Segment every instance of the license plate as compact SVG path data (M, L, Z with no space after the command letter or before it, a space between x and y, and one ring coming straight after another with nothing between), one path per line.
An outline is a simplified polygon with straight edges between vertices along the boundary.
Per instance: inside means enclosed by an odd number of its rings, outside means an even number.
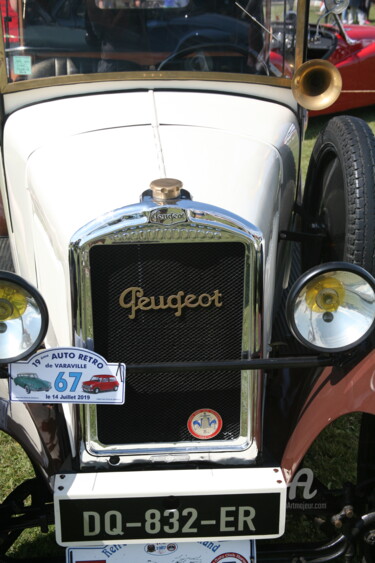
M57 476L55 498L56 537L59 544L65 546L136 543L155 541L189 541L211 539L246 539L270 537L277 537L283 533L285 517L285 482L279 479L265 485L272 475L269 469L194 470L100 474L88 474Z
M275 493L253 494L182 497L121 498L74 500L60 500L61 525L63 532L63 542L77 542L87 540L109 541L178 538L190 539L208 537L247 537L257 535L267 536L279 533L280 494Z
M175 542L161 543L157 542L144 544L130 545L119 545L85 548L67 548L66 563L107 563L107 561L114 563L160 563L162 555L163 563L187 562L192 563L210 563L214 562L227 563L256 563L255 541L241 540L218 542L209 541L201 542Z

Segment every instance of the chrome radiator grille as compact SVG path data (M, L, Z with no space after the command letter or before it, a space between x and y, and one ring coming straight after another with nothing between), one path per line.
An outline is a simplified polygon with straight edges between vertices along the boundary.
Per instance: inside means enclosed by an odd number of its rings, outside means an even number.
M173 204L160 206L146 193L142 202L110 213L81 228L72 239L70 251L73 287L73 320L76 345L94 350L110 362L121 362L126 365L239 360L260 352L262 283L262 235L255 227L224 211L208 205L194 203L185 195ZM182 461L221 463L246 463L257 458L259 448L261 409L261 377L257 371L196 370L155 372L127 370L124 405L86 405L80 412L83 441L79 443L82 466L103 466L115 460L116 464ZM218 424L211 433L211 424ZM210 419L210 410L216 420Z
M90 257L94 350L112 362L139 363L241 359L242 348L245 252L245 246L239 242L207 243L95 245L91 248ZM223 426L217 440L234 440L240 436L241 372L192 372L181 373L128 374L126 388L126 402L124 406L97 406L97 437L102 444L134 444L191 441L192 437L187 428L187 422L191 413L203 408L213 409L222 416ZM119 306L119 297L127 288L139 288L145 297L154 297L154 310L149 303L143 309L135 310ZM181 310L170 308L156 308L181 291L186 295L201 296L203 306L185 307ZM218 298L212 302L209 297L216 293ZM129 304L131 291L124 300ZM171 303L177 303L177 296Z

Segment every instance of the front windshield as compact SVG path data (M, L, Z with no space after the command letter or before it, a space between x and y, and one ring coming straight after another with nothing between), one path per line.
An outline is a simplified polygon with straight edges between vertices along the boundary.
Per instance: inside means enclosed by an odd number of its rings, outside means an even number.
M238 75L288 78L292 76L295 55L296 17L293 0L186 0L0 0L1 4L8 82L64 75L123 72L138 73L152 77L168 71L190 73L217 73L231 77Z

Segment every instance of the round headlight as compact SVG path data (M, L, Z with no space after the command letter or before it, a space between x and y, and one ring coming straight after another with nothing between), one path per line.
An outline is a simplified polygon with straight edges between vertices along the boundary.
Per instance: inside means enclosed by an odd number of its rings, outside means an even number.
M374 327L375 321L375 279L361 267L354 265L338 262L325 264L310 270L300 277L291 289L287 302L287 317L290 328L297 339L304 345L319 351L332 352L344 351L360 343L367 337Z
M0 363L8 363L20 360L30 355L39 347L45 336L48 325L48 313L44 300L36 289L19 276L10 272L0 271Z

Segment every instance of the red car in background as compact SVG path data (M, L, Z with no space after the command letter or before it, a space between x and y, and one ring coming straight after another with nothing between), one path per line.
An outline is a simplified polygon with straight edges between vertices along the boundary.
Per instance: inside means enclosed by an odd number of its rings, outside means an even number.
M369 25L343 25L337 16L335 25L327 24L319 26L317 34L317 25L310 25L309 30L308 59L320 58L327 59L339 69L342 77L343 85L341 93L336 102L327 109L316 112L310 112L310 116L346 111L350 109L371 105L375 103L375 26Z

